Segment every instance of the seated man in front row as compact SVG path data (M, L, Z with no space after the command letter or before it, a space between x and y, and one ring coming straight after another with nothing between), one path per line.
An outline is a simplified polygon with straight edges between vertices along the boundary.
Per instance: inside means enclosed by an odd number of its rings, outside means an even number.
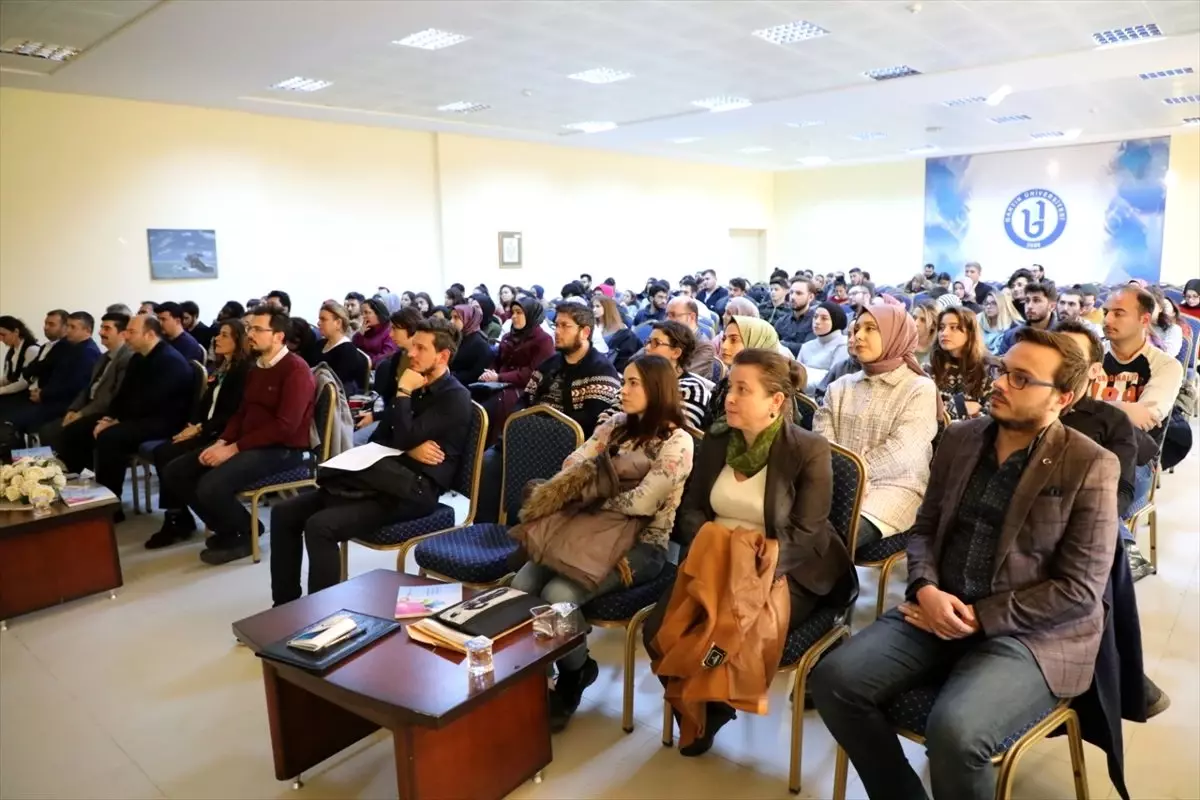
M273 602L276 606L301 597L300 572L305 545L309 556L308 590L310 594L338 583L340 576L339 543L382 526L431 514L443 493L452 486L462 459L472 457L465 451L472 421L471 393L447 370L457 349L459 334L448 320L423 319L408 342L409 367L399 376L397 395L370 439L373 443L405 451L401 456L386 458L361 471L317 475L321 488L273 506L271 517L271 571Z
M996 784L990 757L1007 737L1047 713L1060 698L1074 697L1089 688L1104 626L1102 598L1116 549L1118 459L1084 435L1066 428L1058 419L1086 379L1089 363L1066 336L1026 327L1020 331L996 372L990 415L950 426L935 456L931 479L908 545L908 602L890 611L822 660L811 677L813 699L826 725L853 762L870 798L925 799L925 789L908 762L883 709L901 692L924 685L940 686L925 732L933 794L939 800L991 800Z

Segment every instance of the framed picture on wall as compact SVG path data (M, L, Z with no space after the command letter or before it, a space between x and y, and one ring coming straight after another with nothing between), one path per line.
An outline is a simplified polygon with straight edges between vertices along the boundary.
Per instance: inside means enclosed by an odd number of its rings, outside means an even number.
M147 229L148 249L152 280L215 279L219 276L214 230L198 229Z
M518 232L499 232L498 237L499 263L500 268L520 268L522 264L522 234Z

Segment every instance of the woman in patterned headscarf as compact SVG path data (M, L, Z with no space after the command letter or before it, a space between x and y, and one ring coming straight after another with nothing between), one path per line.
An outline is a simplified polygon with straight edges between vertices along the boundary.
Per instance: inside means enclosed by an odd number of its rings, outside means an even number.
M481 375L492 363L494 357L486 337L480 330L483 314L479 306L471 303L464 303L454 307L451 316L452 324L461 331L462 337L458 348L449 366L452 373L464 386L479 381Z
M723 331L721 344L717 354L727 370L731 366L737 354L747 349L757 349L779 352L780 344L778 334L770 324L758 318L737 315L732 318ZM725 399L729 389L728 375L717 384L710 399L704 423L705 432L722 433L728 429L725 419ZM802 382L801 390L807 381L807 374L801 366ZM790 350L787 357L791 357Z

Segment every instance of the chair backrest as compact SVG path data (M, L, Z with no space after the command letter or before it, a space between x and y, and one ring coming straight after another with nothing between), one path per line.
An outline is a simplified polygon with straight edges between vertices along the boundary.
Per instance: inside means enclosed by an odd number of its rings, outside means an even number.
M1186 325L1185 332L1190 332L1191 336L1191 344L1190 351L1185 362L1185 369L1194 369L1197 365L1198 359L1200 359L1200 320L1181 314L1179 318L1180 323Z
M643 322L634 327L634 332L635 334L643 345L648 341L649 337L653 330L650 322Z
M798 392L794 396L796 416L795 423L805 429L811 431L813 426L813 419L818 407L815 400L802 393Z
M201 403L204 395L207 389L208 379L207 371L204 365L199 362L191 359L189 363L193 370L194 388L193 417L199 412Z
M472 421L459 469L452 486L453 490L469 499L469 510L463 525L472 525L476 511L478 491L487 439L489 420L486 412L479 403L472 402Z
M697 325L701 333L707 338L711 339L715 333L716 325L712 319L705 315L702 314L698 316Z
M856 453L831 442L831 455L833 474L833 491L829 519L834 528L843 539L852 557L856 547L859 521L866 482L866 466Z
M331 382L325 384L317 395L314 410L314 420L319 441L315 454L319 463L329 459L332 442L332 435L334 419L336 411L338 390L336 385Z
M893 297L897 298L904 305L907 310L911 310L913 303L913 299L910 295L904 294L894 294Z
M359 391L365 394L371 392L371 379L372 365L370 356L361 349L356 349L363 363L363 380Z
M530 480L551 478L559 471L565 458L584 442L583 430L578 423L560 412L542 404L511 414L505 424L503 436L504 465L501 492L502 505L500 521L504 524L516 523L521 505L524 487Z
M1182 365L1185 370L1191 367L1194 349L1193 347L1194 335L1191 326L1181 323L1182 337L1182 346L1176 358Z
M1181 290L1174 288L1164 288L1163 291L1164 296L1173 301L1177 306L1182 302L1183 294Z
M714 359L714 360L709 379L715 384L720 383L724 376L725 368L723 362L721 362L719 358Z

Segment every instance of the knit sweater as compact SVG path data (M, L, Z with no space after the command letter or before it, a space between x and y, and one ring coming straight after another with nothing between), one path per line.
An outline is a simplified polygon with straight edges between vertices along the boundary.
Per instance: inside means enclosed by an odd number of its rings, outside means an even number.
M838 330L815 338L805 342L801 345L797 359L807 367L816 369L827 370L848 357L847 345L848 341L844 331Z
M544 404L567 415L580 424L585 436L591 436L599 417L619 395L621 383L616 371L605 355L590 347L588 352L577 364L569 364L561 353L556 353L535 369L526 388L530 405Z
M236 443L239 450L273 447L307 449L310 444L310 429L315 403L315 381L311 371L303 359L293 353L289 353L273 366L252 368L247 378L242 402L220 436L226 443Z

